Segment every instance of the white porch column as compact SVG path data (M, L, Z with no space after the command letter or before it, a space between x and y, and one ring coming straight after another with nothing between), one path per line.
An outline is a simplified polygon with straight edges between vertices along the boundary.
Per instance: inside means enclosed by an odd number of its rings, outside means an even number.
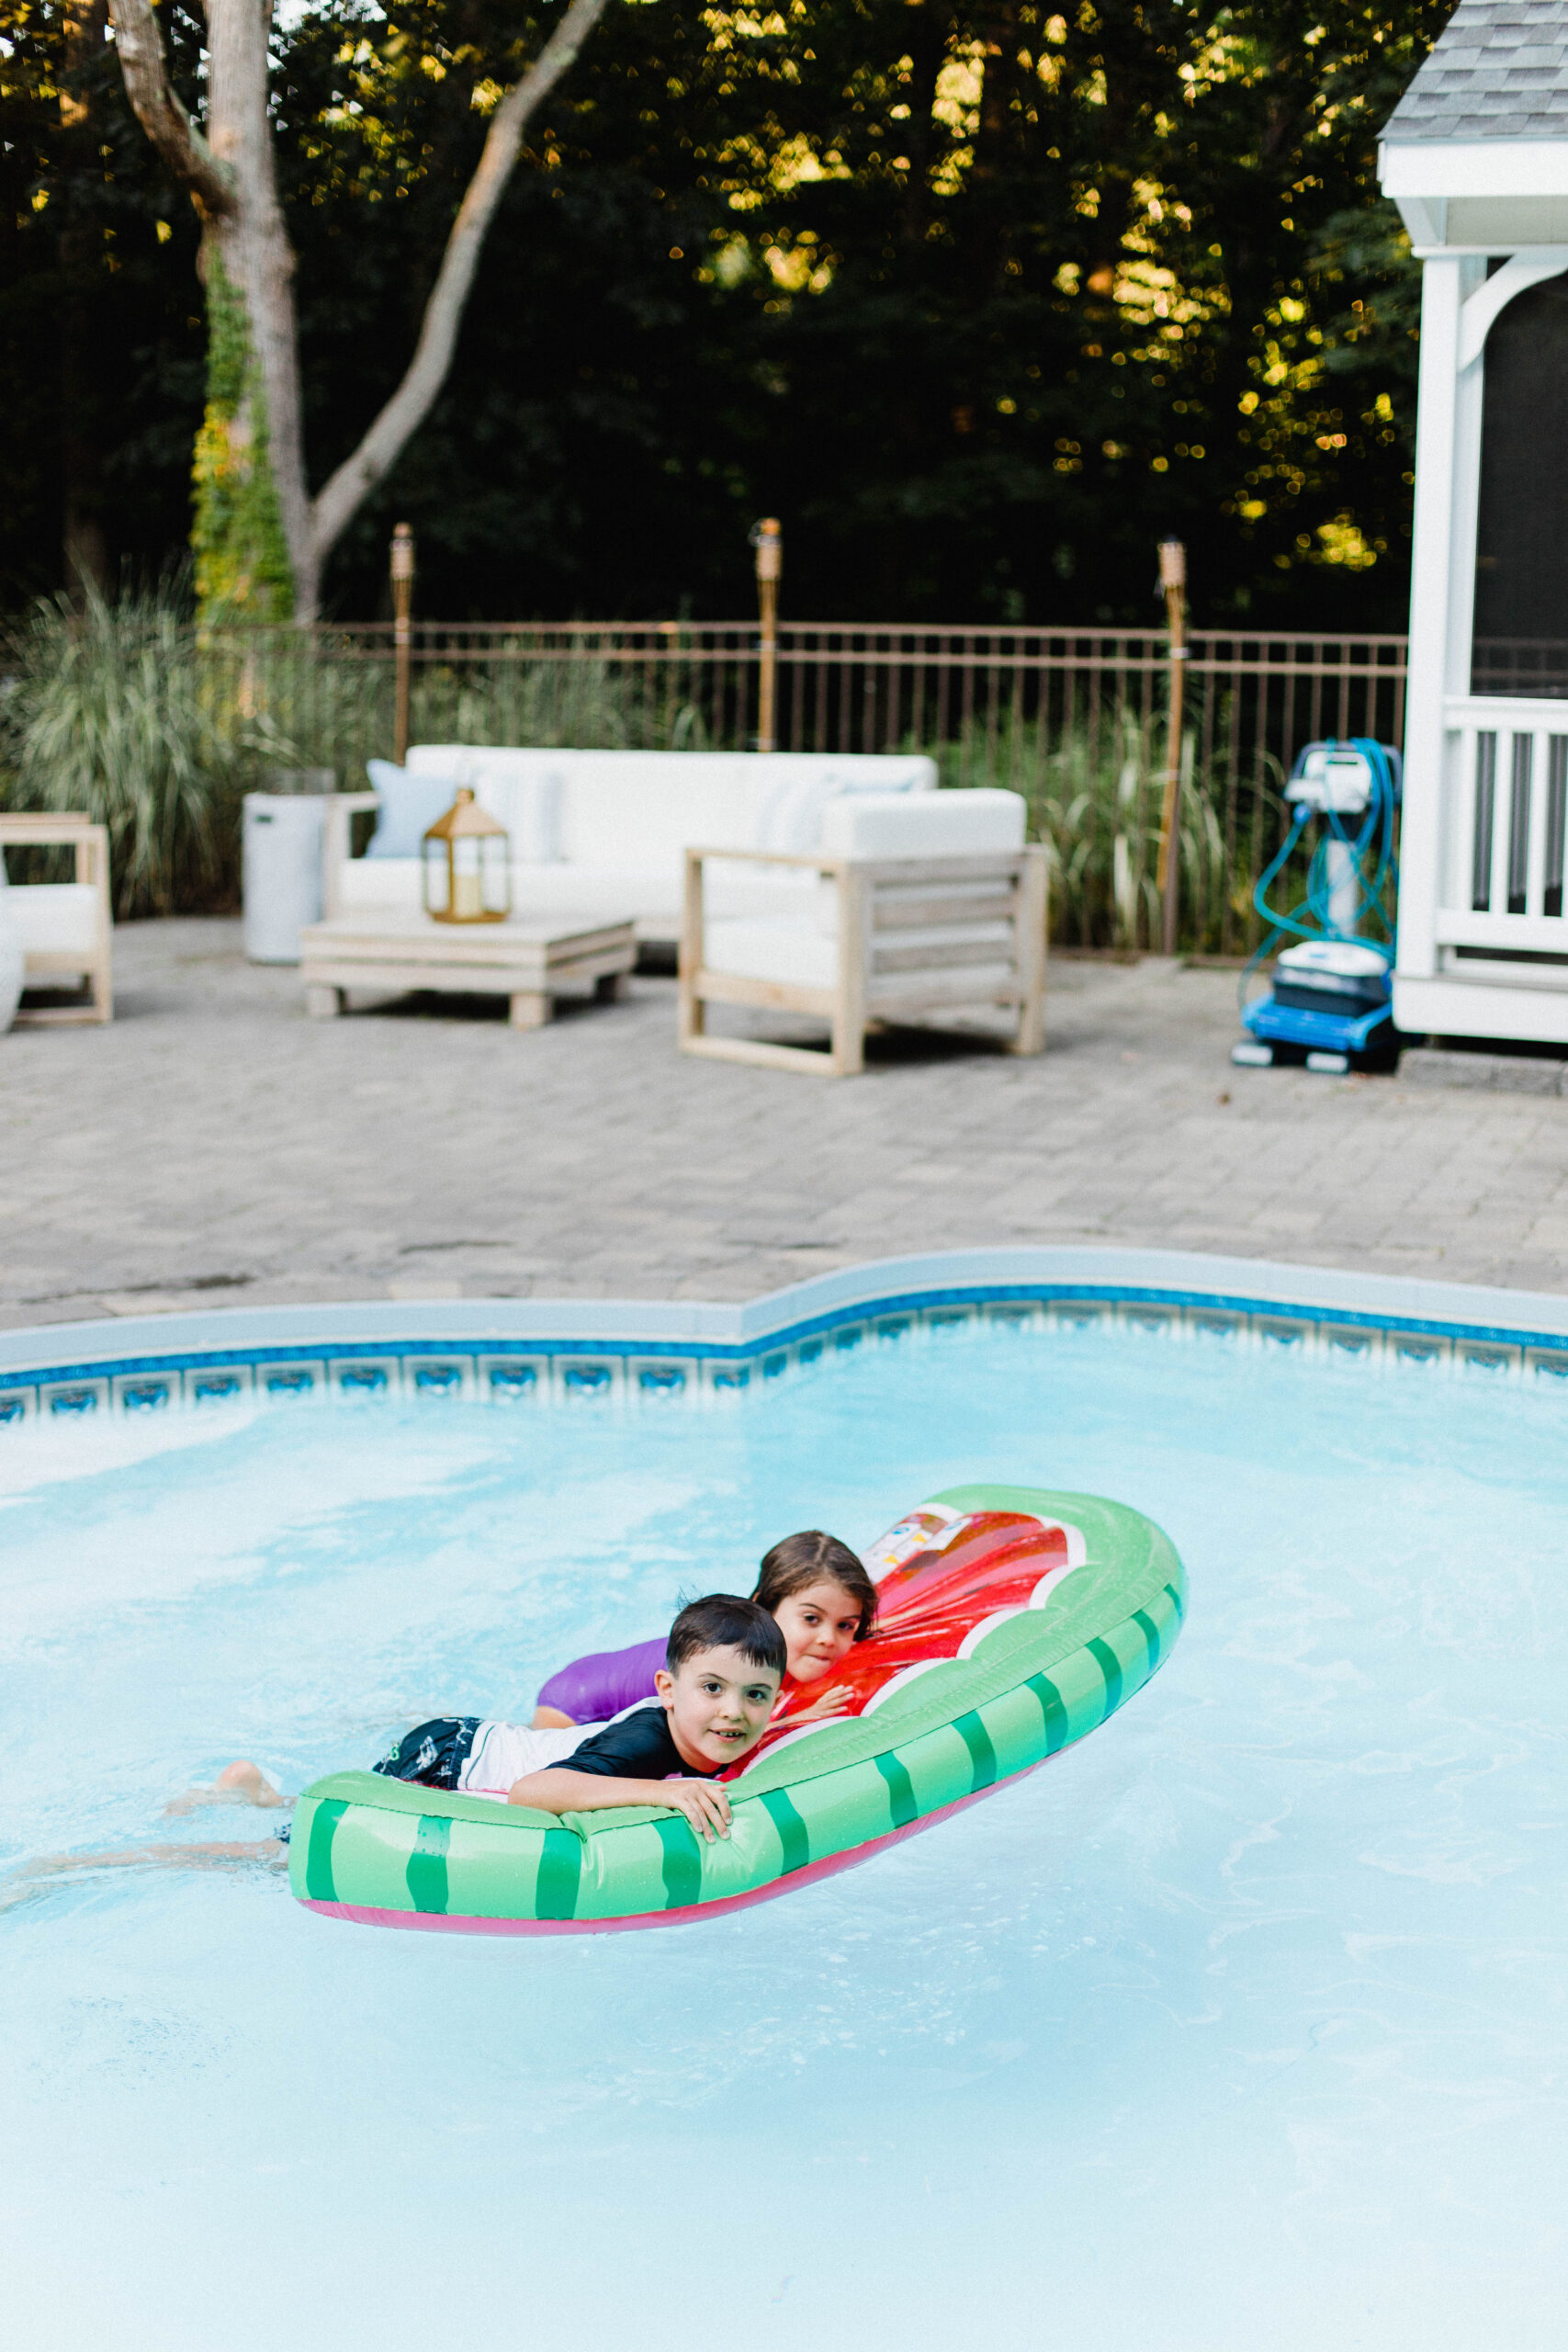
M1459 347L1465 267L1460 256L1445 254L1424 262L1419 371L1409 664L1407 689L1395 1001L1397 1023L1400 978L1430 978L1436 974L1435 915L1441 876L1445 696L1449 686L1450 587L1454 515Z

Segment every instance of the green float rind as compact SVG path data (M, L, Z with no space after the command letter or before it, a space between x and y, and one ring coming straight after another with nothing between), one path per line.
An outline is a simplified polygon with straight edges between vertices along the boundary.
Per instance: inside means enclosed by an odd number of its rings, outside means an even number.
M960 1512L1015 1510L1078 1528L1088 1556L1038 1608L1009 1616L964 1659L946 1660L903 1686L868 1717L830 1726L765 1758L731 1790L732 1836L708 1845L672 1809L645 1808L561 1817L355 1771L327 1776L300 1798L290 1844L290 1889L306 1901L414 1920L580 1924L659 1917L768 1891L800 1871L829 1862L1016 1776L1094 1730L1142 1687L1169 1655L1186 1611L1186 1577L1170 1539L1141 1513L1098 1497L1021 1487L973 1486L948 1489L931 1499Z

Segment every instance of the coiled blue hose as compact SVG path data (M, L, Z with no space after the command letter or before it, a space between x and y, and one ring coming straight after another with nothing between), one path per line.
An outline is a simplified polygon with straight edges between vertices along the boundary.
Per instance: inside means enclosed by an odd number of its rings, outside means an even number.
M1314 809L1299 802L1284 843L1259 879L1253 897L1257 911L1272 928L1242 973L1238 995L1245 1007L1248 980L1288 933L1303 939L1351 941L1372 949L1392 966L1396 944L1382 902L1384 890L1391 879L1397 885L1397 864L1393 845L1393 825L1397 794L1386 748L1371 738L1344 739L1367 760L1372 778L1372 793L1353 835L1340 811ZM1311 859L1305 897L1287 912L1270 906L1267 894L1296 849L1306 823L1314 815L1324 818L1326 829ZM1356 906L1348 929L1332 919L1327 853L1331 840L1347 846L1357 888ZM1370 915L1383 935L1368 937L1357 929L1364 915ZM1376 858L1369 879L1369 862Z

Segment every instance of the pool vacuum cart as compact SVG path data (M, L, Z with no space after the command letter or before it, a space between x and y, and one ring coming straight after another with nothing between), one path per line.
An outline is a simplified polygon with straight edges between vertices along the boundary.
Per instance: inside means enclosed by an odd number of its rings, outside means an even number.
M1271 928L1242 975L1239 1011L1249 1037L1232 1048L1234 1064L1258 1067L1303 1057L1311 1069L1343 1074L1354 1065L1391 1060L1396 1047L1392 1012L1393 930L1383 906L1385 889L1398 882L1393 828L1402 784L1400 752L1367 738L1310 742L1298 757L1285 793L1294 813L1285 842L1257 885L1255 906ZM1310 863L1306 898L1288 912L1271 907L1267 895L1314 817L1325 829ZM1297 941L1279 953L1271 989L1248 1001L1251 978L1288 933ZM1369 922L1383 937L1362 935L1361 922Z

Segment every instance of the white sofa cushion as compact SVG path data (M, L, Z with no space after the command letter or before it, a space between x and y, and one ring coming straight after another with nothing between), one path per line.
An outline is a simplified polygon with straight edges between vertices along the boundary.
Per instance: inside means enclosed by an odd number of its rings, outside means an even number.
M679 934L687 846L816 854L825 808L844 795L885 801L936 796L936 763L922 755L661 752L421 744L409 751L406 773L471 785L480 801L508 827L513 860L513 906L519 916L567 913L635 919L644 938L672 940ZM709 904L719 914L767 913L814 903L815 884L807 874L737 866L708 868ZM337 902L346 913L422 902L418 856L346 862L337 876ZM553 831L543 814L554 807Z
M644 938L674 942L681 928L682 901L679 888L672 891L660 873L615 865L588 867L560 862L512 865L513 912L517 920L546 919L560 914L606 921L633 920ZM705 870L708 905L723 914L790 914L798 909L808 921L816 905L817 878L806 870L715 861ZM420 860L350 861L340 869L338 904L345 915L389 908L415 909L423 903Z
M818 810L834 795L931 793L938 783L935 763L923 756L652 752L419 745L409 752L410 771L458 775L505 823L498 791L503 782L536 783L554 775L559 794L558 836L549 854L585 865L664 864L678 904L682 856L687 846L783 850L798 842L801 854L816 850ZM520 835L513 842L521 862L542 863Z

